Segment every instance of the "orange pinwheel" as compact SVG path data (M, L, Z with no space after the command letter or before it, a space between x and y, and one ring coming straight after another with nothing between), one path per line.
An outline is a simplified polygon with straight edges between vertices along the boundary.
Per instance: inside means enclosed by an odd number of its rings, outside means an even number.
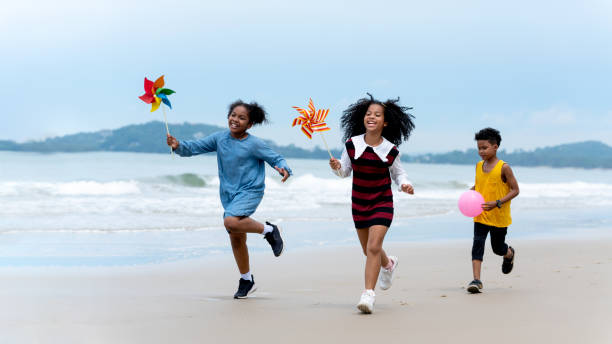
M325 121L330 109L322 109L316 110L316 109L311 98L309 100L308 109L304 109L299 107L293 106L293 107L300 115L293 120L292 126L300 125L303 133L311 140L313 132L321 132L321 138L331 158L333 157L322 132L330 130Z
M329 112L329 109L322 109L316 110L313 103L312 99L309 99L308 109L304 109L299 107L293 106L293 107L300 115L293 120L292 126L300 125L303 133L311 140L313 132L321 132L330 130L325 121L326 118Z

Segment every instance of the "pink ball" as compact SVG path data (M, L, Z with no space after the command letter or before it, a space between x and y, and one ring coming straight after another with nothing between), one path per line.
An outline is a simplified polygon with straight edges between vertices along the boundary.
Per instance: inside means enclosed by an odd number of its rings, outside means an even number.
M458 207L462 214L468 217L475 217L481 214L483 210L482 205L485 201L482 195L476 191L472 190L468 190L461 195L458 201Z

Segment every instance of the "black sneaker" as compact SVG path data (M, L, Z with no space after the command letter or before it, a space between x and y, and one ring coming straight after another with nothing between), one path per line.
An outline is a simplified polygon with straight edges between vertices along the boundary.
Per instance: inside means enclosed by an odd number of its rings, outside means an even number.
M484 288L483 287L482 281L475 279L468 285L467 290L468 292L473 293L480 293L480 289Z
M271 247L275 256L278 257L282 254L284 247L283 240L282 240L279 228L275 225L268 222L265 223L273 227L273 231L268 233L264 236L265 240L267 240Z
M251 275L251 281L250 281L240 278L237 292L234 295L234 299L241 299L245 298L256 290L254 279L254 275Z
M515 256L515 251L511 246L509 247L512 252L512 257L510 258L503 258L502 268L502 272L505 274L509 274L512 270Z

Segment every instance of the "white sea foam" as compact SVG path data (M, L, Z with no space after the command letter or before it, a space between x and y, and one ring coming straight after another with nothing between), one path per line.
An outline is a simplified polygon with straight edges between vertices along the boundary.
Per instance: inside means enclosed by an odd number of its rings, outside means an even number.
M231 252L223 225L223 211L219 198L219 180L214 156L170 160L167 156L114 153L63 154L60 159L71 167L57 164L57 156L0 153L11 170L0 168L0 265L107 264L133 264L195 257L216 252ZM351 216L351 178L337 178L323 160L297 160L288 162L296 174L282 184L277 173L267 167L265 196L253 217L259 221L268 220L283 225L289 242L295 247L356 243ZM516 220L513 233L522 233L581 230L587 228L610 228L610 207L612 203L612 171L512 167L520 183L521 193L512 203L513 216ZM469 220L462 217L457 209L457 197L473 184L473 166L454 166L403 164L415 186L415 196L399 193L394 185L395 214L393 240L426 240L437 238L469 237ZM264 240L251 240L249 246L253 249L269 250ZM461 231L456 230L459 223L468 225Z
M574 181L576 182L558 183L523 183L519 185L522 197L538 198L545 197L564 198L587 197L606 197L612 199L612 184L596 183L588 183L580 181Z
M85 181L63 182L0 182L0 197L21 196L26 198L44 196L110 196L141 195L146 196L154 191L161 193L182 193L199 194L205 197L218 197L217 191L219 183L218 177L205 177L206 186L201 188L192 188L188 190L180 186L161 183L134 181L113 181L107 182ZM321 201L326 203L340 201L351 194L351 178L324 178L316 177L311 174L307 174L290 179L285 185L270 177L266 182L266 193L275 195L288 200L298 200ZM579 197L612 197L612 184L602 183L591 183L580 181L559 183L520 183L521 197L529 198L562 197L572 198ZM455 199L468 188L469 184L457 181L451 181L444 183L433 183L425 181L415 181L415 197L429 199Z
M5 220L0 225L0 231L24 229L48 229L133 230L156 228L167 230L174 228L191 228L203 223L213 223L220 225L223 212L218 195L219 178L214 175L197 175L190 172L176 175L104 181L60 181L56 182L24 181L4 181L0 183L0 214ZM315 218L333 221L350 219L351 188L352 178L339 178L331 174L315 172L293 176L285 183L281 183L277 175L269 175L266 181L265 196L257 211L260 216L296 219ZM612 184L603 182L567 181L556 183L536 183L525 181L520 183L521 193L518 199L513 202L513 208L537 208L541 207L572 208L595 205L612 205ZM398 217L426 217L446 214L456 210L456 199L472 185L467 180L435 178L426 174L413 179L415 190L414 196L399 193L393 184ZM173 221L166 221L169 216Z
M267 192L273 193L282 192L287 194L294 193L302 197L321 200L330 198L336 198L336 194L344 198L351 193L351 179L327 178L322 178L307 174L296 178L286 186L274 180L268 182ZM600 183L591 183L580 181L558 183L520 183L521 197L530 198L544 198L548 197L555 198L586 198L595 196L612 198L612 184ZM435 182L416 180L415 185L415 199L456 199L471 186L471 184L459 181ZM393 189L397 189L397 185L393 185Z
M57 182L53 183L47 182L6 182L0 183L0 196L18 196L22 195L27 196L41 195L58 196L76 195L85 196L120 195L131 194L137 194L141 192L137 181L118 181L106 182L84 181L74 181L72 182Z

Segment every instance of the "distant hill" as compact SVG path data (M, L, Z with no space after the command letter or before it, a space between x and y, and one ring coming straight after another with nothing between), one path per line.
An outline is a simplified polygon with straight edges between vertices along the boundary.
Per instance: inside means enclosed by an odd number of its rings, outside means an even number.
M512 165L523 166L577 167L582 168L612 168L612 147L598 141L587 141L576 143L564 144L556 146L542 148L538 148L532 151L521 150L510 153L503 150L498 151L498 157ZM474 164L480 160L476 149L471 149L464 151L454 151L446 153L436 154L427 154L404 157L403 161L423 163L462 164Z
M0 150L49 153L56 152L79 152L102 151L128 152L167 153L168 149L163 138L165 134L165 126L162 122L154 121L143 124L126 126L115 130L105 130L88 133L80 133L47 139L42 141L34 141L23 143L17 143L12 141L0 140ZM498 152L498 156L512 165L521 166L539 166L593 168L612 168L612 147L597 141L586 141L536 149L532 151L521 150L510 153L503 150ZM446 153L414 155L403 155L401 161L423 163L454 164L475 164L480 159L475 148L463 151L454 151ZM227 129L218 126L202 124L183 123L169 125L171 133L176 137L183 139L195 139L207 136L214 132ZM274 150L289 158L299 158L328 159L328 152L318 147L313 150L304 149L294 145L280 146L269 140L266 140ZM341 153L339 150L332 150L333 155L339 159Z
M32 141L24 143L18 143L11 141L0 141L0 150L48 153L57 152L81 152L104 151L128 152L167 153L169 149L164 138L166 134L164 122L153 121L143 124L126 126L113 130L105 130L88 133L80 133L51 138L41 141ZM184 124L169 124L169 129L173 136L182 139L196 139L204 137L218 131L227 129L218 126L203 124L182 123ZM304 149L294 145L280 146L269 140L265 140L274 150L287 157L314 158L328 158L328 152L317 147L313 150ZM332 154L339 156L341 151L332 150Z

